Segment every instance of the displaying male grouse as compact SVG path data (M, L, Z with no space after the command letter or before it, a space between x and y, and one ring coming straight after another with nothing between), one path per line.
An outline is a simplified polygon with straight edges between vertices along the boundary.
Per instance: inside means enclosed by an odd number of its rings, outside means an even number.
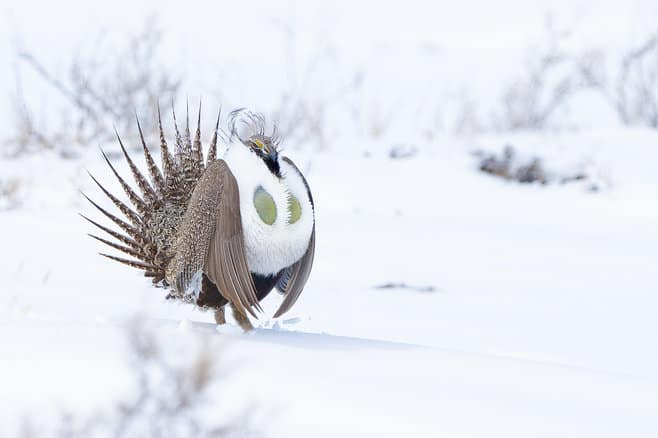
M148 170L150 181L136 167L117 134L118 140L139 190L135 190L120 176L104 152L105 160L117 178L132 206L127 205L107 190L92 176L93 180L126 218L122 220L85 196L90 202L120 228L120 233L82 216L118 241L112 241L92 235L96 239L132 257L131 259L102 254L111 259L144 271L154 284L171 289L168 296L214 310L217 323L225 323L224 306L230 302L236 320L246 330L252 327L247 314L256 317L256 311L262 311L259 302L275 287L285 296L274 316L278 317L290 309L301 293L309 276L314 258L315 238L314 204L309 187L303 175L290 159L279 155L276 134L266 135L264 117L239 108L228 116L229 133L219 130L219 116L205 162L200 137L200 111L194 140L190 137L189 116L182 135L174 119L176 145L172 152L168 146L159 116L161 171L157 166L147 146L138 119L137 124ZM216 158L218 139L227 145L223 158Z

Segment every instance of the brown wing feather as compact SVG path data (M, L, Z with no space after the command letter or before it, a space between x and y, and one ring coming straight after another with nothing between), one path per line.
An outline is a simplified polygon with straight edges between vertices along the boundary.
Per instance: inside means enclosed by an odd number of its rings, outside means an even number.
M249 313L255 316L254 309L260 310L251 274L247 266L239 205L239 195L237 183L224 160L217 160L210 164L196 185L181 225L175 248L175 256L168 268L168 278L180 294L184 293L195 276L201 271L215 284L222 295L233 304L243 314Z
M312 232L307 250L300 260L285 270L282 280L277 284L277 288L286 296L273 317L279 317L289 310L295 303L303 290L310 274L314 258L315 248L315 225ZM314 203L310 188L306 180L295 164L287 156L282 159L292 166L302 179L308 194L314 214Z
M241 218L239 192L237 183L229 168L223 160L212 162L208 169L214 168L219 185L222 188L216 216L216 225L209 250L204 272L212 282L216 284L221 294L235 305L238 310L245 316L247 312L255 316L253 308L262 311L256 296L255 286L247 264Z
M275 318L280 316L289 310L295 303L303 290L311 271L315 252L315 229L313 229L307 250L303 257L297 262L287 269L291 270L285 274L287 274L284 290L282 291L285 295L284 299L274 316Z

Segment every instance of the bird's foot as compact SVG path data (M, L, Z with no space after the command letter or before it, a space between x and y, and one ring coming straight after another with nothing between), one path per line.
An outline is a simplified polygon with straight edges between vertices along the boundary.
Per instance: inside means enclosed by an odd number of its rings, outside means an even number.
M225 308L223 307L219 307L221 308L216 309L214 315L215 320L216 324L220 325L224 325L226 322L225 312Z
M242 314L234 307L236 306L232 306L233 315L236 321L241 328L246 332L248 332L254 329L254 328L251 322L247 316Z

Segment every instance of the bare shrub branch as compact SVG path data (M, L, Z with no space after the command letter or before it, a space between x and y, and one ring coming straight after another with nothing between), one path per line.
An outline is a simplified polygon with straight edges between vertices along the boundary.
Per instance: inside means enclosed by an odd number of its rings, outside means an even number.
M12 210L20 206L22 201L21 198L22 182L17 178L11 178L9 179L0 179L0 211Z
M518 78L505 87L501 96L502 104L501 110L494 115L494 124L497 129L504 130L517 130L521 129L540 130L547 127L553 114L572 96L578 91L587 88L588 83L583 76L575 57L564 51L561 47L562 41L570 32L557 32L550 22L547 25L547 43L545 49L532 53L531 58L528 62L524 76Z
M502 151L498 154L479 150L474 153L478 160L478 170L486 174L509 181L525 184L531 183L550 184L565 184L578 182L584 184L588 191L596 192L604 188L605 184L598 179L594 172L588 171L581 165L580 169L569 171L549 171L543 160L538 157L521 157L517 150L512 145L506 145Z
M80 438L90 436L108 438L142 437L151 438L170 436L185 438L196 438L259 437L263 435L252 424L252 411L245 411L236 418L230 419L223 418L217 410L217 398L210 397L221 389L222 375L216 358L222 347L211 342L209 338L198 333L189 333L191 346L186 347L184 356L172 353L172 348L159 339L156 333L146 328L136 320L129 327L127 334L130 356L128 364L133 373L136 389L132 395L117 400L111 410L97 412L88 417L83 417L72 412L66 412L60 416L56 436L63 438ZM37 438L43 436L33 422L27 421L22 426L22 436Z
M623 57L615 89L614 103L621 120L627 124L639 123L658 129L658 34L654 34L638 47L629 50Z
M56 121L48 125L39 122L35 116L38 104L29 100L25 95L21 86L20 71L17 71L17 91L12 101L17 122L17 134L14 140L18 153L33 149L54 149L61 152L73 145L86 146L113 139L114 127L123 132L133 132L135 112L145 119L155 120L156 103L162 98L174 98L178 93L182 81L158 63L158 52L162 39L162 33L155 24L155 20L148 20L141 32L129 38L123 46L118 48L107 41L105 35L100 33L92 50L82 51L72 56L67 74L62 76L52 72L40 60L37 55L27 50L19 50L17 55L21 65L37 75L48 89L55 91L65 109L57 114L46 114L48 119Z

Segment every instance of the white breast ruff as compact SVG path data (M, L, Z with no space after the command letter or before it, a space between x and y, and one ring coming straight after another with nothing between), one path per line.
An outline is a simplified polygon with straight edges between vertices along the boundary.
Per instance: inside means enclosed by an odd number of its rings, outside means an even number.
M238 183L240 199L240 207L248 266L252 272L264 275L274 274L298 261L304 254L308 246L313 227L313 210L302 178L292 166L279 159L282 179L273 175L262 160L242 144L234 144L229 146L224 158ZM262 222L252 202L254 193L260 185L273 197L277 210L277 218L271 226ZM297 197L301 206L301 219L292 225L288 223L288 193Z

